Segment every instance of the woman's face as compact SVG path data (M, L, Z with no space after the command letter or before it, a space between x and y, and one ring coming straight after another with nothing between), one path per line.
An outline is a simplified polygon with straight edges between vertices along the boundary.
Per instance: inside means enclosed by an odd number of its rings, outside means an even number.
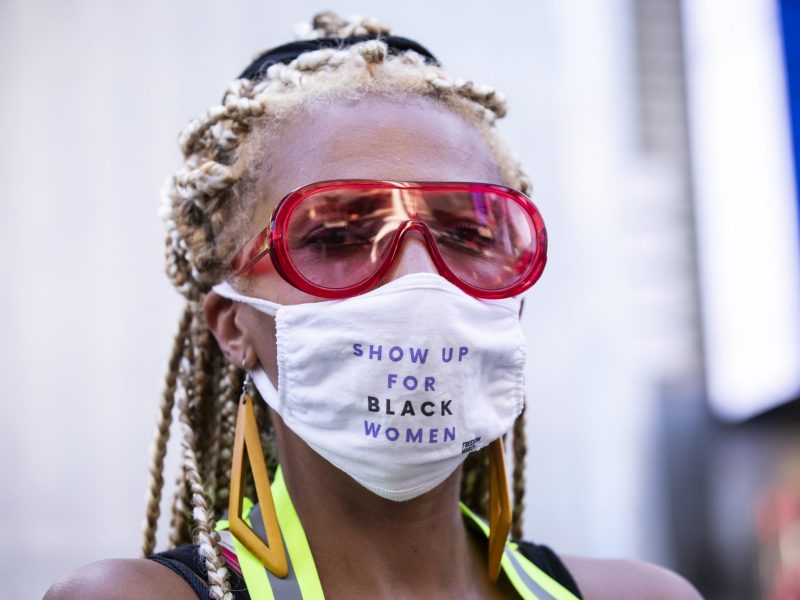
M361 179L423 181L465 181L503 184L498 167L487 143L478 131L461 117L435 101L419 97L393 99L369 97L350 104L338 103L317 106L289 118L268 140L263 162L248 193L255 197L244 198L246 205L255 204L255 218L248 233L251 237L264 228L275 206L286 194L303 185L324 180ZM239 326L247 336L252 351L236 357L237 348L227 350L216 329L215 334L229 359L241 365L242 358L248 367L257 359L276 382L274 319L245 305L237 304L236 309ZM286 305L323 300L296 289L273 272L263 275L237 280L233 284L247 294ZM414 233L406 236L394 263L381 283L412 272L437 272L423 240Z

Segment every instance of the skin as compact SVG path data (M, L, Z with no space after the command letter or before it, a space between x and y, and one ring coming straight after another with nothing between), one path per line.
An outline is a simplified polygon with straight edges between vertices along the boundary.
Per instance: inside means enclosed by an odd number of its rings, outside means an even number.
M513 598L516 594L504 578L495 586L486 578L485 543L468 534L458 508L460 469L435 489L408 502L396 503L372 494L314 452L272 413L287 486L307 535L327 598ZM259 232L275 204L288 192L307 183L329 179L375 179L503 182L488 146L471 124L429 100L368 98L351 105L327 105L324 111L290 118L270 141L273 150L257 173L253 187L255 216L249 236ZM178 575L151 560L118 560L94 562L52 587L44 599L164 597L195 599L194 594ZM700 595L680 576L655 566L635 561L610 561L563 556L585 599L696 600ZM259 361L275 383L277 376L274 320L244 304L232 302L211 292L203 305L207 321L226 357L236 364L252 367ZM321 300L304 294L275 275L268 274L257 281L236 284L247 294L286 304ZM437 272L421 239L407 237L396 260L382 283L412 272Z

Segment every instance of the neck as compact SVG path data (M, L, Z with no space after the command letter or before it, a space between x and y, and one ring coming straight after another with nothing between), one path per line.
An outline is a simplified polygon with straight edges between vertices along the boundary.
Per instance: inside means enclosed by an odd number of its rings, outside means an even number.
M306 534L326 597L392 597L469 597L485 586L485 550L467 531L459 510L460 468L434 490L406 502L395 502L375 495L320 457L290 431L280 426L279 441L286 485Z

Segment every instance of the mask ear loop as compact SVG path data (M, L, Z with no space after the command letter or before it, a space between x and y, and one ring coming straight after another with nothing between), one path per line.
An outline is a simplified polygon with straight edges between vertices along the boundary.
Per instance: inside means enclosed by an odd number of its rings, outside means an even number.
M489 468L490 472L489 491L490 496L489 517L490 530L489 535L488 570L489 580L494 583L498 580L505 546L511 526L512 516L505 463L505 454L502 436L489 445Z
M245 380L238 410L233 451L229 506L229 530L250 552L256 556L267 569L278 577L285 578L288 574L288 564L272 495L251 394L252 381L248 373ZM256 489L257 498L267 539L265 543L242 518L245 476L245 456L249 459Z

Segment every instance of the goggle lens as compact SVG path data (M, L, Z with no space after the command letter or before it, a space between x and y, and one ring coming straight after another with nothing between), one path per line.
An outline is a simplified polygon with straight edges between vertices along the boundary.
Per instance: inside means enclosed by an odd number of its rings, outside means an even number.
M426 195L421 203L420 219L430 228L443 261L458 278L471 286L489 290L506 289L525 276L529 266L530 249L535 247L535 229L528 215L520 205L493 191L481 191L473 190Z
M389 190L354 190L342 188L308 196L295 207L288 221L285 244L288 250L288 257L295 269L306 279L315 285L326 288L343 288L352 286L370 277L383 258L393 234L399 224L393 213Z

